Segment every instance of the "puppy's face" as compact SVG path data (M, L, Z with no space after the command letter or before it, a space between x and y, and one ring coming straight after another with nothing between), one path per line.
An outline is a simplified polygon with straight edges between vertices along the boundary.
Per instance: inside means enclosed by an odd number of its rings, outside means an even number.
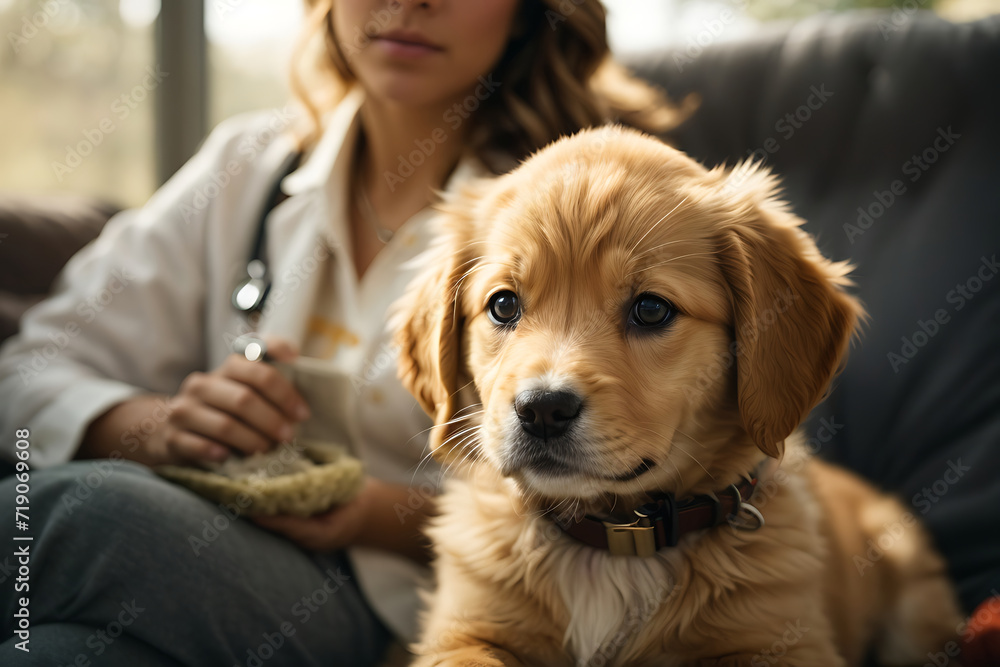
M769 200L772 186L766 175L747 170L737 173L709 172L675 150L635 132L604 128L555 143L512 173L452 200L432 262L401 303L401 376L439 425L431 439L439 459L483 462L516 481L521 490L547 500L641 497L652 491L707 492L733 482L766 454L779 455L783 440L819 398L836 368L859 309L838 287L845 269L823 260L791 215Z

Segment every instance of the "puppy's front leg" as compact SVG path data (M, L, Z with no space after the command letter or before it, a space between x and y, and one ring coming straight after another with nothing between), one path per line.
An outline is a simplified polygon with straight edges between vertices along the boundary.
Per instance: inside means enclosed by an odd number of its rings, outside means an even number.
M479 643L469 637L467 645L422 656L412 663L412 667L523 667L523 663L510 653L484 643Z
M421 640L412 648L418 658L412 663L412 667L523 667L524 663L508 651L500 648L503 635L497 632L497 627L485 619L488 615L487 609L477 609L472 606L473 599L451 595L453 577L443 576L443 583L432 603ZM467 589L475 589L470 583Z
M532 606L530 599L513 591L498 592L493 583L469 575L470 567L451 561L447 554L436 561L437 587L423 621L422 637L412 650L418 656L413 667L522 667L540 665L547 667L571 667L572 663L551 631L536 619L544 618L542 611Z

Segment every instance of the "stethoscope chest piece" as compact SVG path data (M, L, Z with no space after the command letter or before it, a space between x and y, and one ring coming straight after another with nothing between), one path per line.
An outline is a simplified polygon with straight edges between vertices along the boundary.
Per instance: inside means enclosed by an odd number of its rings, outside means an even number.
M232 295L232 305L238 311L246 313L254 313L262 307L270 287L270 282L267 278L267 270L263 261L255 258L250 261L247 266L247 277L238 284Z

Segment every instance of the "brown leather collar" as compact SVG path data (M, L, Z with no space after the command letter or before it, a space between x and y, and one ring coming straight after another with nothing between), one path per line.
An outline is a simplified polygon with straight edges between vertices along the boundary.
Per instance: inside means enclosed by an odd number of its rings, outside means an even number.
M614 555L652 556L663 547L674 546L686 534L728 522L738 528L754 530L763 526L763 518L755 508L747 503L755 488L757 477L746 477L738 485L731 485L724 491L677 501L671 493L635 509L636 520L630 523L620 523L588 516L577 522L555 522L566 534L589 546L609 551ZM738 518L742 510L752 521L748 524Z

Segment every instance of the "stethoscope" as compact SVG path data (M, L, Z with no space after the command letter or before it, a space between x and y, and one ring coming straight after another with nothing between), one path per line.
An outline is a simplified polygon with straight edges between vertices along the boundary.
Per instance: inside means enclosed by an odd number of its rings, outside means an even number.
M297 168L302 155L298 152L292 152L284 161L279 171L279 175L269 192L259 219L256 236L251 255L246 267L247 276L238 283L232 294L231 301L233 306L237 311L249 316L260 312L271 288L271 279L265 259L267 228L267 219L272 210L287 197L281 190L281 184L285 177Z

